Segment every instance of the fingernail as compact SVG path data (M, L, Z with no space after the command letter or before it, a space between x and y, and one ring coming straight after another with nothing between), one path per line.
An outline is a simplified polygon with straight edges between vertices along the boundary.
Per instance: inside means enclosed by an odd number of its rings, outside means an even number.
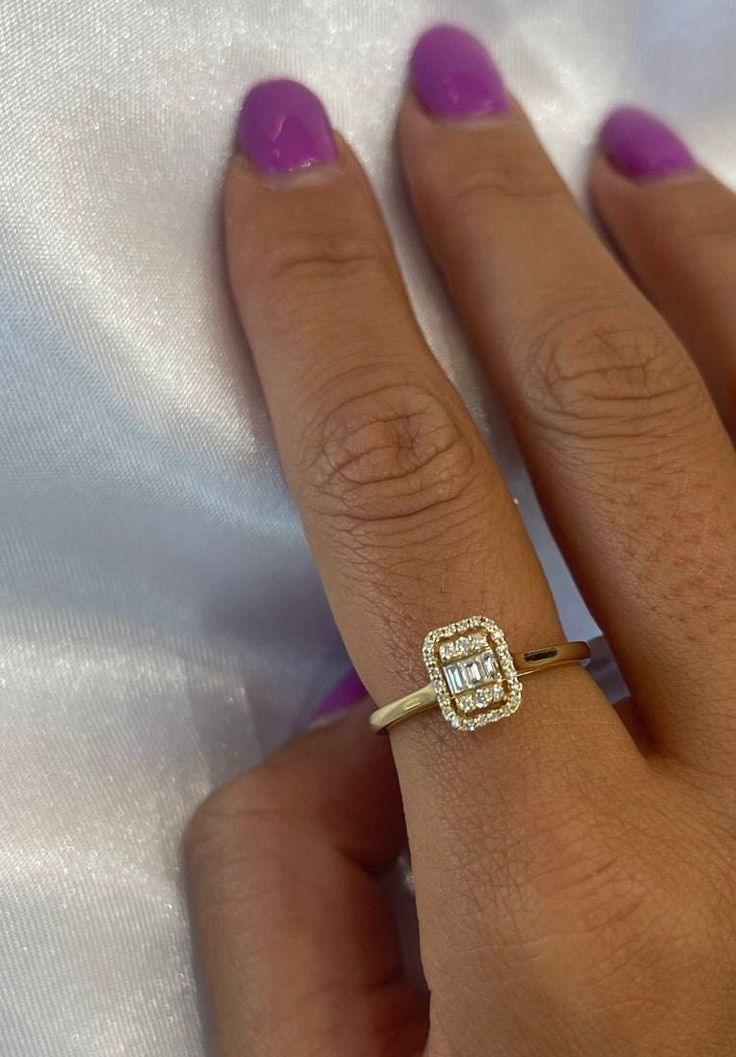
M245 99L239 119L238 134L241 149L259 169L267 173L282 173L295 171L338 160L338 148L328 115L320 99L304 85L292 80L281 79L261 82L253 87Z
M423 34L416 43L410 61L410 71L413 88L426 109L433 115L448 118L462 118L491 115L507 112L509 104L502 77L485 47L476 37L461 28L450 25L437 25Z
M599 139L601 147L613 165L626 175L636 180L655 179L693 171L697 166L697 162L687 147L669 127L656 117L639 108L626 106L612 112L602 126Z
M319 721L350 708L368 696L367 691L355 670L351 668L338 682L326 696L314 716L314 721Z

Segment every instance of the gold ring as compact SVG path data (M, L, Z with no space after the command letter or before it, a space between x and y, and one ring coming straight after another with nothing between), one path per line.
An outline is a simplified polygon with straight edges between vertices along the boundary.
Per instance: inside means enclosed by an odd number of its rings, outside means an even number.
M522 677L559 665L587 660L590 656L590 647L586 642L574 641L512 655L503 632L491 619L481 616L473 616L431 631L424 640L423 657L430 679L426 686L375 710L369 718L374 733L386 733L393 725L438 705L445 720L456 730L472 731L511 715L518 710L522 699Z

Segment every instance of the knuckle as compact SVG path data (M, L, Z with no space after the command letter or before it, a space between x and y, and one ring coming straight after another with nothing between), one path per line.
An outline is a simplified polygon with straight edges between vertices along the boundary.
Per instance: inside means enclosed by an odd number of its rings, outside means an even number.
M486 217L494 207L505 208L517 201L525 205L550 203L555 206L566 203L568 196L556 175L541 166L524 167L500 154L493 165L471 168L445 183L443 197L449 200L451 215L472 221Z
M586 982L593 1004L606 1009L613 990L630 995L633 980L645 989L663 973L697 980L712 961L714 951L721 941L723 930L718 904L709 896L707 879L701 876L690 876L694 887L689 891L683 888L682 880L685 870L676 878L660 869L638 862L630 867L639 870L635 877L612 888L595 908L594 928L590 930L591 941Z
M408 384L386 384L372 391L349 396L314 416L304 431L299 472L305 506L322 516L337 517L357 524L410 518L458 500L473 479L477 448L471 435L463 428L439 397L423 386Z
M294 234L288 239L279 240L260 255L257 270L263 282L280 288L298 284L333 283L340 280L363 279L370 275L390 273L393 269L392 256L386 243L378 237L360 236L353 233L321 233Z
M634 902L642 888L634 881L638 873L615 828L599 807L594 807L579 798L562 795L559 805L548 805L540 812L533 831L533 851L529 882L536 897L545 904L563 899L575 907L586 929L593 931L602 923L597 917L598 909L609 904L609 894L616 889L629 897L626 902Z
M545 312L545 323L532 322L529 332L520 336L525 364L525 401L536 423L549 433L596 440L676 435L705 419L709 407L693 369L670 336L626 307L578 297Z
M651 815L646 823L584 807L558 812L542 825L535 844L534 864L525 899L548 909L550 921L570 913L580 945L581 983L587 988L592 1007L605 1005L612 985L621 986L635 976L643 979L677 963L697 971L712 953L715 939L723 931L722 922L732 914L732 906L724 907L724 867L714 870L706 852L698 863L662 856L649 838Z
M431 208L435 202L441 204L442 213L457 220L486 221L501 210L512 208L517 203L523 208L549 204L555 206L572 202L569 193L556 171L542 153L534 137L514 123L494 129L494 141L492 151L467 132L447 151L444 137L440 137L433 145L422 171L413 174L415 194Z

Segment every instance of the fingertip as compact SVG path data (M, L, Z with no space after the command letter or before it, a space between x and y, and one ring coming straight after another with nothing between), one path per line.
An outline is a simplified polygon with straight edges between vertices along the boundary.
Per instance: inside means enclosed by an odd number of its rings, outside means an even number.
M424 31L416 41L409 58L409 72L412 85L425 110L436 118L454 120L505 113L508 107L508 98L503 78L499 69L485 44L476 36L462 27L450 24L437 24Z
M277 78L259 82L251 87L245 97L238 120L237 133L240 148L259 171L269 174L289 174L336 162L338 158L338 148L328 111L319 96L306 85L288 78Z
M640 217L662 209L678 210L676 203L696 201L703 192L703 186L717 183L709 171L698 164L694 167L649 178L634 178L622 169L606 150L601 134L591 157L587 177L587 188L591 205L605 223L618 225L625 217Z
M460 153L470 161L492 146L495 140L486 138L489 132L497 131L502 140L522 132L524 140L534 133L528 116L516 97L507 92L508 107L502 113L478 116L461 120L439 119L428 112L410 84L401 102L396 121L396 133L400 155L406 171L417 176L437 165L441 166L450 154Z
M412 84L408 82L401 102L398 115L397 124L400 129L410 123L427 129L454 130L462 131L495 124L502 125L510 121L517 121L529 124L529 119L516 96L508 90L506 94L507 104L504 110L495 113L471 115L460 120L452 120L430 113L422 102Z
M598 150L623 177L636 184L643 184L681 178L689 178L698 172L699 166L695 156L679 134L658 116L637 106L623 105L614 108L606 115L599 128L597 139Z

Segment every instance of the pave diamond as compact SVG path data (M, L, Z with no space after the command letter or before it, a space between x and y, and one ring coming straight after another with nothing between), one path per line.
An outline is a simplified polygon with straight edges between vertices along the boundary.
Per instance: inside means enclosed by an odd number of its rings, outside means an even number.
M517 710L521 702L522 687L502 631L494 622L485 617L479 616L465 619L428 633L424 643L423 656L443 716L454 729L471 731L512 714Z
M461 636L453 640L442 642L439 649L440 659L445 660L458 657L462 657L482 650L489 645L487 635L480 633L476 633L469 636Z

